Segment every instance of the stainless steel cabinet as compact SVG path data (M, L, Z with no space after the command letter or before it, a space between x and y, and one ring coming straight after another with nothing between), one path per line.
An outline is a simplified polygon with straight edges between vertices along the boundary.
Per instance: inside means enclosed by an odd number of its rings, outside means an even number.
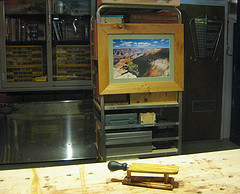
M0 18L0 49L1 53L0 57L1 67L1 91L49 90L69 88L74 89L90 89L90 82L91 76L90 69L89 29L89 25L92 9L95 4L93 0L72 0L68 1L64 0L44 0L32 1L22 0L14 1L6 0L0 2L1 15Z

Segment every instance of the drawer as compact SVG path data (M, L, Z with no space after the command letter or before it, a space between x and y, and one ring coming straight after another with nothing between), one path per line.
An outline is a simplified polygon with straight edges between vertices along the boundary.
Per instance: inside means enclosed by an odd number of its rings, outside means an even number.
M139 131L137 132L130 132L118 133L114 133L106 134L106 136L107 156L111 156L122 155L132 154L145 153L152 152L152 131Z
M138 117L137 113L127 113L123 114L107 114L105 117L105 125L108 126L115 126L120 125L118 126L125 125L130 125L137 124L137 117Z
M152 140L152 131L137 131L135 132L129 132L111 133L107 133L106 136L106 145L109 146L107 145L129 144L144 143L153 141Z

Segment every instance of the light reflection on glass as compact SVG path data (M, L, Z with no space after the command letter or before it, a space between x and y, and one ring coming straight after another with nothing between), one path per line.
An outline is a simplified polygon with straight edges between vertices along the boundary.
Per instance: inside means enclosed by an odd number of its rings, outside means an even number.
M71 129L72 131L71 120L71 115L68 115L67 119L66 120L66 133L67 137L66 135L67 139L67 156L66 160L72 159L73 152L72 147L72 133Z
M70 143L68 143L67 146L67 156L66 160L72 159L72 152L73 152L72 148L72 144Z

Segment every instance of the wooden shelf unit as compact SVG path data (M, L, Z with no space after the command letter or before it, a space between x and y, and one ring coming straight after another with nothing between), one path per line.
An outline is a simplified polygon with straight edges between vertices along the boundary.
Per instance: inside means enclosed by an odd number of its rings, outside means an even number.
M126 158L129 157L142 157L157 156L177 154L181 154L182 144L182 94L180 91L178 94L178 103L172 104L152 104L130 105L132 104L124 105L119 105L109 106L105 105L104 100L104 96L100 96L100 102L94 100L95 115L96 129L96 146L99 157L99 159L105 161L109 159L117 157L117 158L122 157ZM105 116L108 114L112 114L116 113L119 114L123 113L135 112L139 115L140 112L150 112L148 111L154 112L158 115L156 123L149 125L140 124L139 120L137 124L121 125L106 125L106 121ZM178 119L174 120L161 120L161 118L166 118L168 114ZM144 132L151 132L151 137L140 134ZM109 150L116 148L116 153L114 154L109 153ZM152 148L145 152L144 146L146 145ZM135 153L132 153L131 148L136 146ZM142 142L137 140L137 142L135 138L142 138ZM114 137L116 144L112 145L109 141L114 142ZM110 138L109 135L114 135L113 139ZM156 148L154 144L160 145ZM166 115L164 115L163 111L166 111ZM171 115L174 111L175 116ZM170 113L168 113L169 109L171 109ZM130 134L134 134L132 138ZM120 139L117 138L118 134ZM173 132L171 135L171 130ZM139 145L139 150L137 149Z
M182 146L182 92L177 91L171 92L141 93L143 94L122 94L126 96L126 100L121 101L117 101L118 95L110 95L116 100L114 101L108 101L109 95L100 95L99 93L98 80L98 56L97 52L98 42L96 36L97 24L101 22L101 12L105 15L115 9L124 9L124 11L131 9L152 9L154 10L164 8L160 6L116 5L103 5L96 11L96 18L91 18L91 31L90 36L92 77L93 99L95 114L96 138L96 142L95 144L99 160L102 161L119 158L124 158L139 157L139 158L181 154ZM106 125L106 121L105 116L108 114L137 113L139 117L140 112L155 112L157 116L157 121L151 125L143 125L138 120L136 124L128 125ZM175 120L162 120L158 118L162 116L164 111L174 110ZM177 10L178 15L176 18L175 23L181 23L181 13L174 7L169 7L168 9L176 11ZM168 133L166 132L173 130L174 134ZM114 137L117 140L114 142Z

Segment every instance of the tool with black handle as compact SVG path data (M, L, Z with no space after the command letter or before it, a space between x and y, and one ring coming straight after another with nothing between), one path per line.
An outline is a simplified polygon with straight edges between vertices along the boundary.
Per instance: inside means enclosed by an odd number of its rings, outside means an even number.
M126 163L120 163L116 161L110 161L108 164L108 169L111 171L121 170L126 171L129 167L130 166Z
M148 164L142 163L131 163L133 164L129 165L126 163L120 163L116 161L110 161L108 164L108 168L110 171L114 171L121 170L127 171L127 176L122 180L122 184L126 185L139 186L143 187L154 188L172 190L174 187L174 178L170 177L169 178L169 174L177 174L179 170L179 167L171 165ZM158 174L162 174L165 176L163 177L159 177L139 176L131 176L132 171L133 172L140 173Z

